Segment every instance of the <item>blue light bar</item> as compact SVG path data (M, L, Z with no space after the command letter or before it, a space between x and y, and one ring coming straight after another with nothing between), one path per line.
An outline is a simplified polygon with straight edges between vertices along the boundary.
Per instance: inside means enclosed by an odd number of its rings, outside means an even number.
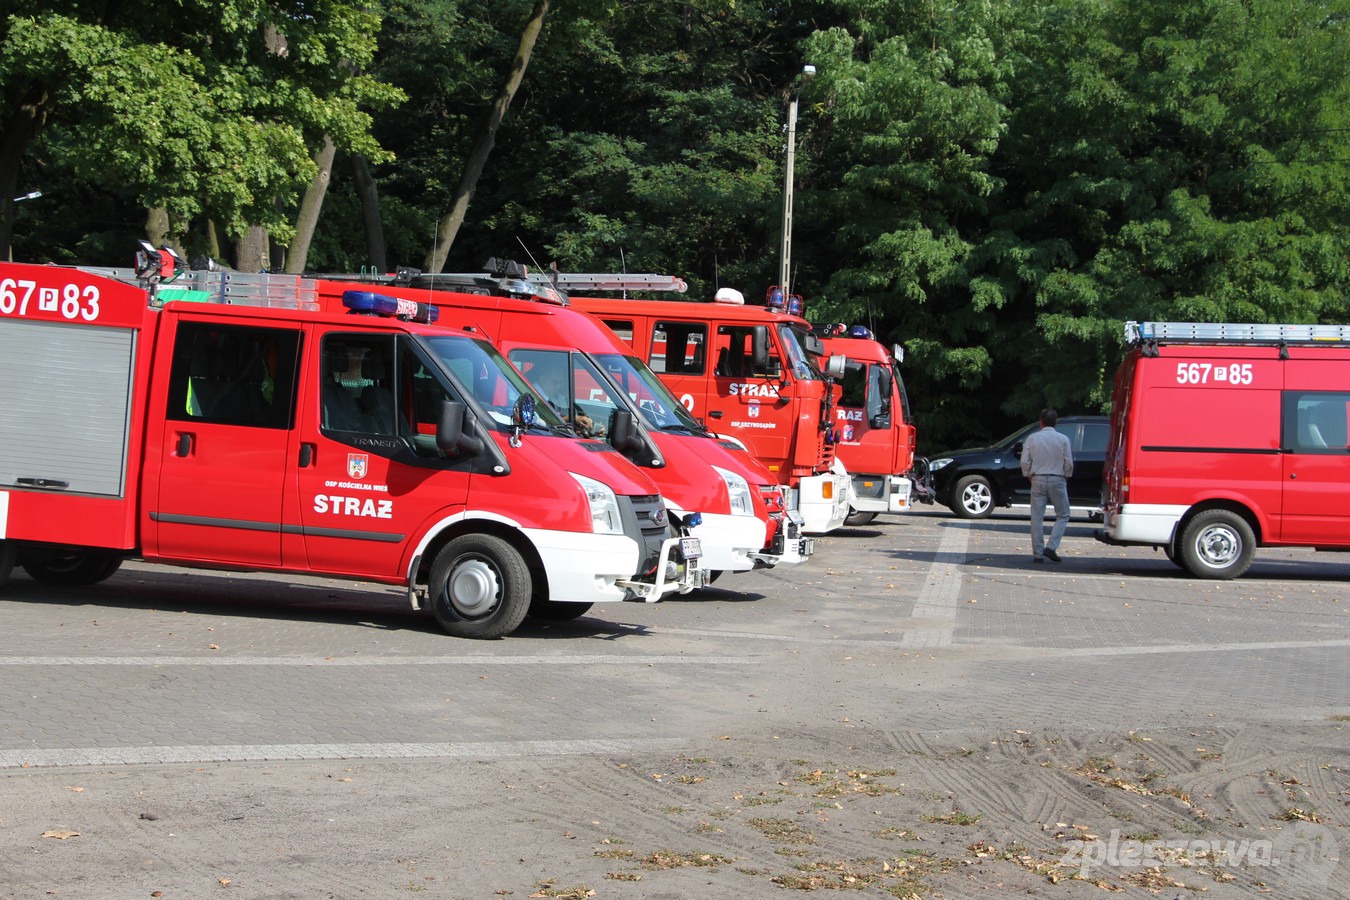
M873 337L872 333L866 326L860 325L853 325L848 330L848 336L851 338L871 339Z
M345 291L342 296L343 305L352 313L397 318L424 324L434 323L439 318L439 309L433 305L366 291Z

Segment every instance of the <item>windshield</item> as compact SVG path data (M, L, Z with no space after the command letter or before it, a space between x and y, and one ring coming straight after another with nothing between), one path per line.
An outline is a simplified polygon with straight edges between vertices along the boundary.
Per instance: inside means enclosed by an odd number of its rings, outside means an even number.
M805 349L802 338L803 333L799 328L782 323L779 327L780 337L788 363L795 377L804 380L824 380L824 375L817 367Z
M464 336L424 336L424 344L454 376L467 392L486 410L498 426L511 427L515 402L523 393L536 397L535 409L540 425L563 427L563 422L507 360L493 347L485 341Z
M636 357L612 354L596 354L596 359L609 379L633 401L647 426L658 430L673 431L686 431L702 434L706 432L649 367Z

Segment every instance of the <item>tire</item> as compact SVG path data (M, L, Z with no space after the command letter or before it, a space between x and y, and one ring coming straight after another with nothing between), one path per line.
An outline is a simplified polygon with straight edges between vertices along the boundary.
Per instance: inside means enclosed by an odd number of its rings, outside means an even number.
M86 586L101 582L116 572L122 563L122 557L109 551L90 550L77 552L57 553L40 552L22 562L22 568L35 580L44 584L62 586Z
M497 639L509 634L519 626L529 611L531 592L531 577L523 557L510 543L494 535L469 534L452 539L438 553L433 564L429 586L432 611L441 627L452 636L482 639Z
M970 519L980 519L989 517L994 507L994 494L989 480L982 475L968 475L959 479L953 487L951 508L960 517Z
M863 526L869 524L876 518L877 512L862 512L851 509L849 514L846 518L844 524L852 527Z
M593 603L573 602L546 602L531 605L528 613L530 617L546 621L571 621L583 615L592 608Z
M17 554L17 548L13 541L0 540L0 587L8 580L14 566Z
M1195 577L1214 580L1233 579L1245 573L1253 559L1255 548L1255 536L1248 522L1238 514L1227 510L1216 509L1202 512L1193 517L1184 528L1177 551L1183 567Z

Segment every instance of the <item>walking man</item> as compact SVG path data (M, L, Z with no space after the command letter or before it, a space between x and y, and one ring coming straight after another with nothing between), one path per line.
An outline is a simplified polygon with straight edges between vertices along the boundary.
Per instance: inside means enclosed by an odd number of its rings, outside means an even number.
M1029 435L1024 442L1021 458L1021 472L1031 480L1030 509L1033 562L1041 564L1046 558L1057 564L1062 559L1057 552L1068 524L1070 509L1066 479L1073 474L1073 463L1071 446L1069 438L1055 428L1058 416L1053 408L1044 408L1039 415L1040 429ZM1054 506L1055 519L1047 542L1044 533L1044 515L1047 502Z

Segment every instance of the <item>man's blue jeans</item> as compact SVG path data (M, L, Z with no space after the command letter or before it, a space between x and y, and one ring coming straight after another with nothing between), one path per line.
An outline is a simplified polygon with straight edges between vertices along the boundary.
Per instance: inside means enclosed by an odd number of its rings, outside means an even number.
M1041 558L1045 547L1057 552L1069 522L1070 510L1066 479L1061 476L1032 476L1030 502L1032 557ZM1047 504L1053 506L1056 517L1047 543L1044 534L1044 516Z

